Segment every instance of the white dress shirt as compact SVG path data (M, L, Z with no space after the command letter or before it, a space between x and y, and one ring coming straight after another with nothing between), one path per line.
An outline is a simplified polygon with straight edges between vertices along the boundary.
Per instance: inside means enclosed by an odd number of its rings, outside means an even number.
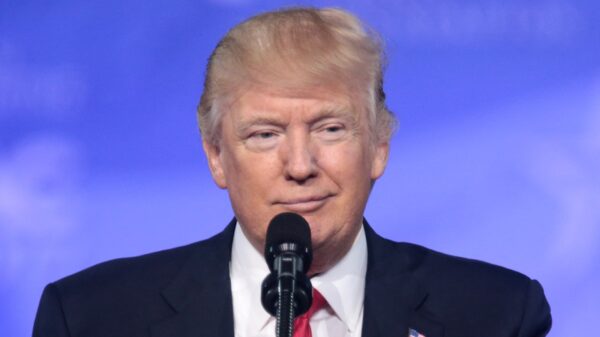
M362 328L365 279L367 265L367 248L364 230L362 227L348 253L334 266L326 272L311 278L312 285L319 291L328 302L329 308L315 313L310 322L313 337L360 337ZM235 337L275 337L276 319L265 311L261 303L261 283L268 273L269 269L262 254L255 249L247 239L238 223L235 229L230 266L230 273L233 304Z

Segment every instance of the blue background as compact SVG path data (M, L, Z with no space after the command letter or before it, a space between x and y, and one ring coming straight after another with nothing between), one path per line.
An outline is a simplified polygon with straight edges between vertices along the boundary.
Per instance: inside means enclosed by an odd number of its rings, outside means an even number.
M197 241L220 231L232 216L226 193L216 188L209 175L196 125L195 110L201 91L206 59L220 37L234 24L260 11L296 4L341 6L356 13L384 36L389 62L385 80L389 106L400 120L386 174L375 186L366 216L379 233L397 240L414 242L448 253L482 259L518 270L541 281L552 306L555 336L592 335L600 312L600 109L600 1L538 0L439 1L428 0L318 1L308 2L233 0L193 1L167 0L42 1L0 0L0 336L29 336L40 292L46 283L106 259L135 255Z

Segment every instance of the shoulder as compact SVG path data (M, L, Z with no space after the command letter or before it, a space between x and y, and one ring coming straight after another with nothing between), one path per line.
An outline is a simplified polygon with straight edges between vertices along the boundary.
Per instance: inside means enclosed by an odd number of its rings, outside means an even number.
M397 242L381 237L370 227L366 226L369 260L370 269L380 273L401 273L408 272L425 284L434 288L438 286L448 289L448 287L469 287L473 285L481 285L487 288L496 286L503 287L512 287L527 284L532 280L525 275L510 269L478 260L455 256L439 252L416 244L401 242Z
M477 284L486 289L495 288L506 288L517 289L522 287L526 288L531 280L528 276L511 269L479 260L450 255L443 253L418 245L407 243L397 243L398 250L402 251L412 258L413 267L420 280L432 286L446 284L442 287L446 289L451 286L458 288L462 286L468 288L471 292L477 290Z
M421 246L407 243L394 243L395 249L410 257L412 273L419 284L428 294L421 306L420 311L447 323L448 331L459 331L466 328L475 331L483 328L489 331L502 331L509 327L514 327L519 336L543 336L550 329L551 323L550 309L540 283L521 273L507 268L482 261L444 254Z
M211 275L222 274L228 264L227 260L233 229L231 224L226 230L211 238L188 245L135 257L117 259L101 263L49 284L45 288L41 298L34 326L34 336L60 335L87 336L119 335L138 336L149 323L171 315L173 310L163 296L166 289L178 280L202 280ZM114 334L112 329L121 329L119 334ZM126 326L121 326L119 322L127 322ZM69 330L69 335L61 333Z
M134 257L122 258L107 261L93 266L61 279L50 284L46 289L52 289L61 299L64 305L82 303L94 303L98 305L126 303L146 303L160 300L160 292L183 273L196 272L208 274L225 264L230 247L232 229L230 225L226 230L208 239L187 245Z
M142 283L148 286L161 287L164 283L169 281L169 277L176 273L195 251L202 249L202 246L206 244L203 240L192 244L133 257L121 258L106 261L92 266L54 282L59 291L67 291L71 289L84 289L88 292L93 289L99 287L105 288L110 287L123 287L129 284L138 284Z
M540 283L519 272L500 266L478 260L449 255L411 243L401 243L383 238L376 233L367 224L366 229L368 248L368 281L384 284L388 292L406 291L408 285L409 292L415 299L413 303L416 316L442 324L447 336L545 336L552 324L549 306ZM375 280L390 280L386 284Z

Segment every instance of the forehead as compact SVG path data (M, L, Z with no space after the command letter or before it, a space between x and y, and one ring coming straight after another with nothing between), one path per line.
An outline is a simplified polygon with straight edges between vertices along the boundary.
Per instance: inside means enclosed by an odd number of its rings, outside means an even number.
M247 116L258 114L282 114L293 113L316 114L323 113L339 115L342 114L355 114L363 109L359 108L364 105L358 100L357 95L352 95L349 90L327 87L314 87L290 90L291 89L268 87L253 87L242 91L231 101L229 110L235 112L237 118L243 118Z

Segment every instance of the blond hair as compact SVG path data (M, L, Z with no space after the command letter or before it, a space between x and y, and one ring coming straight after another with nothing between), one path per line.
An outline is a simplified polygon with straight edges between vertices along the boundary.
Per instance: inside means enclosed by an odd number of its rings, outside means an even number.
M282 90L297 91L317 88L344 88L358 94L361 99L361 107L369 112L371 134L377 142L388 141L395 127L395 117L386 107L383 86L383 52L381 43L376 34L368 29L354 15L339 9L291 8L257 15L232 28L218 44L208 60L203 93L197 111L199 127L206 142L217 145L220 139L220 118L229 99L235 99L235 95L254 86L265 86Z

